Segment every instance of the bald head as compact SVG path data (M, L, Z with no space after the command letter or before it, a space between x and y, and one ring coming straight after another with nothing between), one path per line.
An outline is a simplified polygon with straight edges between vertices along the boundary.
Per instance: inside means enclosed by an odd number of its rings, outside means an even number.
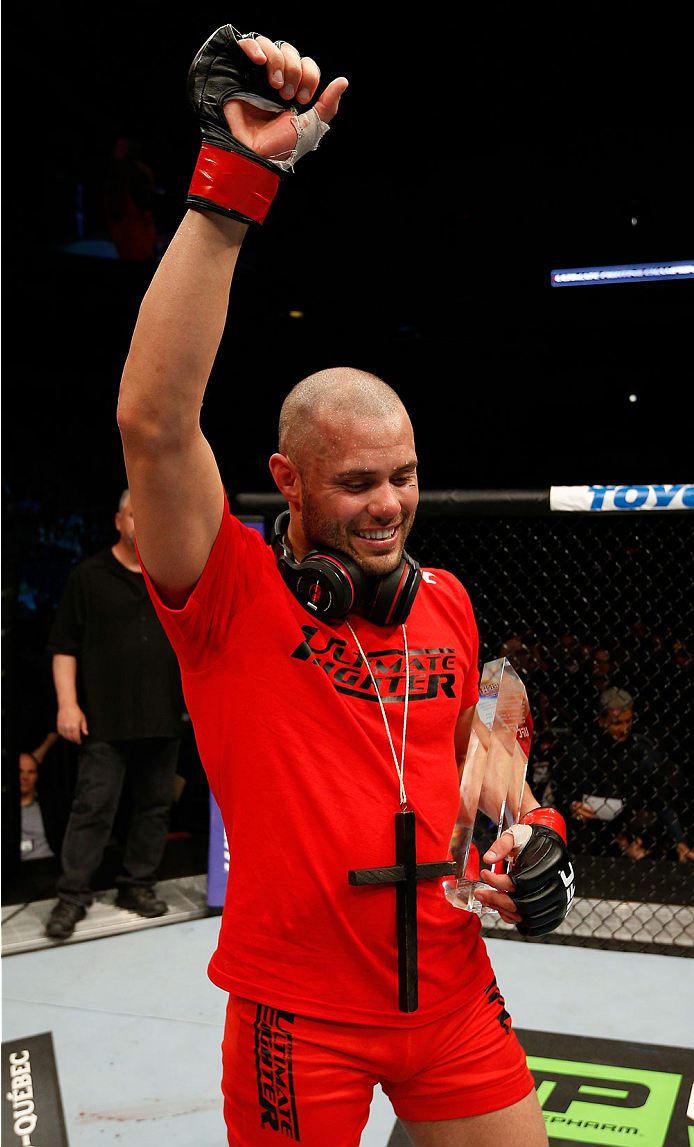
M412 427L403 403L393 389L376 376L356 369L343 367L324 370L308 377L292 389L282 407L279 432L279 451L268 462L277 487L290 505L290 521L286 536L297 560L301 561L309 551L325 545L351 556L367 576L387 574L398 566L418 504L417 462Z
M393 389L377 376L350 367L337 367L320 371L305 378L290 391L282 406L279 425L279 452L289 458L302 470L311 456L322 452L328 432L347 427L356 417L376 420L406 413L402 401Z

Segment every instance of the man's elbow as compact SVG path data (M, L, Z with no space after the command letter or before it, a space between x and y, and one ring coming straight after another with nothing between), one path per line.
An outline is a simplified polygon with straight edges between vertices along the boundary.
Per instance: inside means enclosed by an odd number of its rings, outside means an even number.
M164 453L168 454L185 449L199 431L199 423L191 425L179 416L172 417L154 405L133 399L122 391L117 405L116 418L124 447L128 450L144 450L149 454Z
M136 426L137 420L131 404L123 396L122 391L119 396L116 413L116 419L118 427L122 436L128 435Z
M140 389L127 382L125 375L120 389L116 413L116 419L121 435L125 439L137 438L144 435L153 435L161 432L162 420L161 411L157 410L153 404L148 403L146 397Z

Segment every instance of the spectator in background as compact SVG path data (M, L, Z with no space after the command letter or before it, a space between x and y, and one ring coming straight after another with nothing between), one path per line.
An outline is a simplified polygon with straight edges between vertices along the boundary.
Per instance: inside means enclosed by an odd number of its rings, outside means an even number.
M566 632L555 642L549 641L549 650L545 668L547 680L547 725L552 727L557 734L568 733L585 721L586 708L592 714L593 709L594 687L590 677L593 655L593 645L586 639L581 640L576 633Z
M691 648L691 643L676 635L672 640L670 648L678 671L686 677L690 682L694 675L694 654Z
M121 138L115 144L104 190L104 209L108 229L120 259L131 262L145 263L154 261L157 251L157 231L153 213L154 198L156 193L154 174L149 166L140 159L140 145L137 141Z
M21 824L20 857L22 861L32 861L50 858L54 856L55 839L49 840L51 820L50 811L42 808L37 789L39 768L49 750L58 739L58 733L49 733L39 747L30 752L19 753Z
M682 715L690 712L694 703L694 677L692 673L692 657L688 640L681 633L653 632L645 652L638 660L634 658L634 668L639 681L643 683L638 690L640 701L643 693L648 709L649 728L656 724L664 737L668 730L675 730L682 735Z
M555 776L557 807L561 807L560 794L574 825L573 849L596 855L623 854L636 861L657 850L673 853L679 861L694 861L694 850L688 845L674 805L676 795L668 780L662 756L646 737L633 732L633 698L626 690L611 687L600 695L597 716L597 731L587 737L568 739L556 770L562 780Z
M115 518L119 541L80 564L70 574L49 637L58 707L57 730L62 737L80 746L77 786L61 854L62 871L57 885L59 898L46 928L49 937L67 939L94 899L90 884L110 837L126 775L131 783L132 807L116 904L147 918L165 914L168 905L154 894L154 884L165 845L179 749L183 703L178 663L149 598L135 547L134 526L128 490L123 491Z
M604 647L598 647L593 650L590 665L590 675L591 683L596 695L602 695L613 683L613 678L617 667L609 650Z

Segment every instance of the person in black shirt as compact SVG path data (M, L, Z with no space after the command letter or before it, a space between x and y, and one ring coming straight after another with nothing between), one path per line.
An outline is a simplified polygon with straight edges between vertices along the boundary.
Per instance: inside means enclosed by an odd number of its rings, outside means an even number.
M675 806L675 794L668 780L665 763L659 749L644 736L633 732L633 698L626 690L613 687L601 692L597 717L598 730L592 736L572 739L567 743L559 771L563 768L565 779L563 788L567 816L574 821L574 850L600 856L623 854L633 860L641 859L658 846L673 852L678 861L694 861L694 852L687 842Z
M59 899L47 924L47 934L54 939L68 938L93 901L90 881L99 866L111 834L125 778L130 777L132 804L116 905L150 918L166 913L167 904L154 895L156 874L165 846L180 741L183 701L178 663L150 601L137 555L130 498L127 490L122 494L115 520L120 539L111 547L80 563L70 574L49 636L48 649L53 655L53 675L57 701L57 731L62 737L80 745L77 786L61 853L61 874L57 886Z

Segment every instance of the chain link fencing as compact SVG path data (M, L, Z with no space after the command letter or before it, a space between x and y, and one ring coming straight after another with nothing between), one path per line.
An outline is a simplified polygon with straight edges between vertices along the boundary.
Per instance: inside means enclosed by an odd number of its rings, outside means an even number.
M691 956L694 952L694 912L692 908L694 824L693 728L694 666L691 521L686 512L551 512L537 500L487 499L481 508L477 499L445 507L431 497L414 525L407 549L424 565L445 567L458 576L470 594L480 631L480 663L505 655L524 680L535 722L527 778L539 803L557 807L566 818L578 889L572 909L559 931L541 941ZM514 927L503 925L495 915L483 917L484 934L521 940ZM490 824L479 814L475 834L483 848L491 841Z

